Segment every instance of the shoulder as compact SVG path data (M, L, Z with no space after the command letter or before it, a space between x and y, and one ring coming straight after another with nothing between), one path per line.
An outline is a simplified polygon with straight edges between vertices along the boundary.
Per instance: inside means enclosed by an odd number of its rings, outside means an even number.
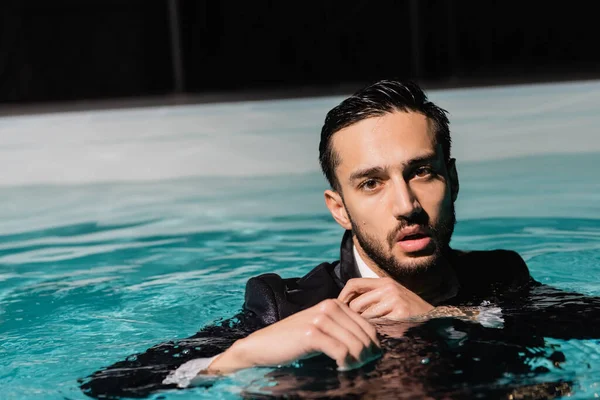
M504 292L517 291L530 285L533 281L530 275L528 267L522 257L516 251L498 249L497 250L479 251L453 251L453 266L457 273L462 288L469 292L485 294Z
M310 307L327 298L332 298L337 296L340 290L336 281L334 269L337 263L321 263L302 278L283 278L274 273L263 274L249 279L246 286L244 309L253 313L266 325L271 324L297 312Z

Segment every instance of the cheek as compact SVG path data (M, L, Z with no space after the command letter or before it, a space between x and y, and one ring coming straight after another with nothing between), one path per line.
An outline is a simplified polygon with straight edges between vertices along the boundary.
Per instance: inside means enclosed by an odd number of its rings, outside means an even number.
M387 210L388 206L384 196L375 197L364 199L359 202L355 202L350 211L351 211L354 223L364 230L363 231L371 236L379 237L384 232L383 228L389 224L388 217L390 213Z
M451 193L443 182L433 182L433 184L421 186L417 192L418 200L421 206L429 216L430 220L437 220L445 211L445 210L450 208L452 202L451 197Z

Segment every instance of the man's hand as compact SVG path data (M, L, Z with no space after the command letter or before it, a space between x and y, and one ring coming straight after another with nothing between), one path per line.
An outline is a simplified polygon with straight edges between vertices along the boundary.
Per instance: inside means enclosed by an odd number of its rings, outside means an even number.
M391 278L355 278L349 280L339 295L338 300L348 305L350 309L358 313L365 319L384 318L394 320L399 320L427 313L434 309L432 305L428 303L416 294L406 288Z
M205 373L225 373L256 366L274 366L288 364L296 360L323 353L333 359L342 370L359 366L373 359L379 354L380 345L375 328L363 318L337 299L328 299L308 309L304 310L267 327L257 331L245 338L237 341L226 351L212 362Z

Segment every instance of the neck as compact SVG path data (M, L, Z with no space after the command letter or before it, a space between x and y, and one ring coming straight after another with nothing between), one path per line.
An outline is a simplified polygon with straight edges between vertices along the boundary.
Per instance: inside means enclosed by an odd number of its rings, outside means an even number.
M367 256L358 243L355 242L356 249L360 257L367 266L379 277L390 277L434 306L457 295L458 289L458 280L454 269L453 269L449 260L449 256L452 250L450 249L434 264L425 269L412 271L408 270L402 271L388 271L383 269Z

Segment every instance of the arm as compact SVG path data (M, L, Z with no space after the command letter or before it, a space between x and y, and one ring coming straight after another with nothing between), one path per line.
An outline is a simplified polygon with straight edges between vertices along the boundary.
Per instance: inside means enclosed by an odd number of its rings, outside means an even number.
M171 373L190 360L214 356L223 351L205 371L209 374L216 375L253 367L285 365L297 360L322 353L335 360L340 369L348 369L360 366L379 356L380 344L374 327L338 300L328 299L314 306L254 332L248 336L240 339L247 331L247 324L239 324L234 328L224 328L225 324L206 328L193 337L175 343L171 342L156 346L139 355L134 356L95 373L81 385L84 393L92 397L145 397L156 390L178 388L177 382L166 379ZM202 374L198 378L188 377L190 381L202 379Z
M274 324L259 330L245 338L237 341L226 351L212 362L206 372L211 373L227 373L251 367L286 365L298 360L320 354L324 354L336 361L339 370L354 369L380 356L380 344L374 326L337 299L326 299L319 304L290 316Z
M586 295L578 293L566 291L534 281L526 297L512 307L505 309L506 328L542 337L548 337L558 339L600 339L600 297Z
M594 296L589 296L579 293L567 291L538 282L530 276L529 271L524 260L515 252L505 252L510 256L510 260L504 263L511 269L514 280L505 292L502 306L505 323L505 330L511 331L517 335L529 334L540 337L546 337L558 339L595 339L600 338L600 325L596 323L600 318L600 297Z
M243 311L234 317L217 324L207 326L191 337L177 341L172 341L156 345L141 353L132 355L110 366L97 371L87 378L78 380L85 395L96 398L133 397L145 397L156 391L187 386L206 363L229 348L234 342L271 323L277 318L276 300L269 293L270 289L259 278L251 278L246 285L246 300ZM212 381L207 379L202 382L193 382L209 385Z
M86 395L96 398L135 397L145 397L156 391L178 387L178 381L166 380L172 373L185 363L198 358L211 358L221 353L231 346L235 341L246 336L251 332L262 327L254 314L248 311L244 311L233 318L220 323L206 327L193 336L185 339L158 344L141 353L130 356L81 380L81 388Z

